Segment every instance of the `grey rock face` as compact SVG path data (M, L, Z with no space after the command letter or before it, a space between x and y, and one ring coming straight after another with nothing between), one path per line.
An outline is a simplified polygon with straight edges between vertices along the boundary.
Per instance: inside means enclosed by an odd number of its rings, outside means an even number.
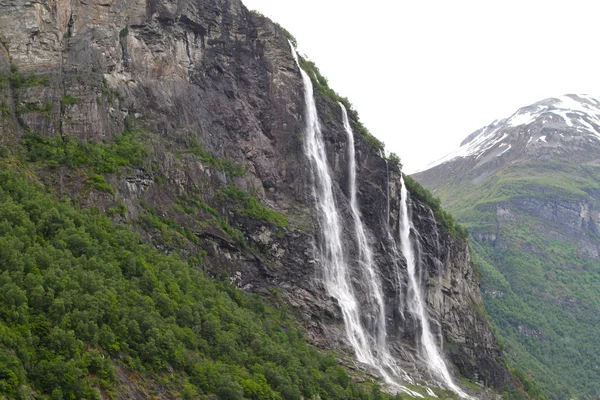
M341 313L335 301L327 296L321 278L318 247L320 233L314 211L309 166L303 152L304 106L302 82L284 33L270 21L252 14L237 0L181 0L174 2L158 0L88 0L84 2L0 0L0 72L8 75L11 63L23 73L47 76L47 84L16 89L4 88L12 112L0 124L1 142L14 147L25 131L35 131L46 137L64 136L82 141L111 142L115 135L134 125L151 145L151 154L142 167L106 176L115 191L114 195L85 190L85 185L66 168L40 173L55 185L59 196L69 195L84 205L106 210L121 201L128 209L121 220L131 221L143 239L167 252L177 251L184 256L204 255L202 266L211 275L227 274L240 287L263 294L280 296L292 307L313 343L353 356L345 338ZM448 345L446 354L461 374L499 389L510 383L510 378L487 322L478 314L481 298L465 242L453 240L437 223L428 207L415 202L413 216L422 249L423 281L431 314ZM399 316L398 288L392 273L393 261L385 228L388 184L391 188L392 228L397 232L400 174L392 170L388 183L384 159L365 140L357 138L359 202L385 288L389 336L396 355L408 371L427 381L428 373L418 357L416 321ZM338 105L319 94L317 100L326 138L327 151L336 184L335 193L346 229L344 236L352 265L357 263L347 192L347 143ZM222 189L234 186L260 199L264 205L289 217L289 228L278 228L241 214L220 195ZM166 244L155 230L138 222L150 210L187 228L199 240ZM243 235L244 246L222 225L213 224L207 207L186 213L180 205L191 199L209 205ZM209 157L245 166L246 174L233 176L192 151L200 146ZM21 113L17 119L14 110L27 102L50 105L46 113ZM363 288L358 275L353 278L359 296ZM67 95L77 98L77 102L61 102Z

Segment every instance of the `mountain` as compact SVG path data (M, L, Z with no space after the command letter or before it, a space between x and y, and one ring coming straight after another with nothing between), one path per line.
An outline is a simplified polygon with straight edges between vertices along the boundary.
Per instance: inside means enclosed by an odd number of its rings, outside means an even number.
M520 109L508 118L496 121L468 136L457 150L412 176L440 198L443 205L470 229L474 254L483 274L483 290L486 307L504 343L506 354L511 364L540 382L551 399L571 398L594 399L600 394L600 305L600 235L600 100L584 95L567 95L545 100Z
M71 1L0 1L0 287L0 392L8 398L216 398L226 399L391 398L379 388L411 397L437 396L490 398L497 392L523 399L520 385L510 374L483 309L479 283L463 232L433 203L408 193L419 189L411 180L405 186L398 163L382 157L382 144L368 132L347 100L337 95L312 63L296 56L291 35L268 19L247 10L239 0Z

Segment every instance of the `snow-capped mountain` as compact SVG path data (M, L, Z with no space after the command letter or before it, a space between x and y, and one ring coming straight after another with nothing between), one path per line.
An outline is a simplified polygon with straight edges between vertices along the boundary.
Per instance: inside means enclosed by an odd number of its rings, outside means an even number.
M489 125L474 132L463 141L458 149L425 167L420 173L447 163L466 162L473 167L479 167L490 163L498 166L501 161L515 161L526 155L546 157L571 154L576 150L600 149L600 100L589 96L569 94L554 98L550 98L522 108L507 118L494 121Z

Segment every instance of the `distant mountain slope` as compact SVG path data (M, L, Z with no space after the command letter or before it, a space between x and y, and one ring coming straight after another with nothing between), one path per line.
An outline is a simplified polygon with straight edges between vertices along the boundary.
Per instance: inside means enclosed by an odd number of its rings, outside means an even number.
M458 150L412 176L442 200L443 205L471 230L473 246L483 274L483 284L486 306L505 343L507 356L515 366L539 380L551 398L562 399L569 398L596 399L600 393L600 102L589 96L567 95L545 100L520 109L508 118L496 121L468 136Z

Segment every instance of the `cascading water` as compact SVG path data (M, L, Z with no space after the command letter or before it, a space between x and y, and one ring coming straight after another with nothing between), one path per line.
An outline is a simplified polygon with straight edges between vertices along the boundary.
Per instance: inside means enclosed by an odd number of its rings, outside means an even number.
M347 338L352 346L359 361L368 365L381 374L385 381L398 391L402 391L417 397L423 396L397 383L393 377L402 375L405 380L411 379L394 367L389 373L385 368L392 368L391 357L385 344L385 319L383 319L383 327L377 329L383 333L383 345L378 345L379 338L375 339L375 347L377 351L373 353L368 334L361 322L359 307L350 282L350 275L342 240L342 231L333 190L333 182L330 174L316 106L313 95L313 88L311 80L304 70L300 67L295 49L290 43L294 58L300 70L304 86L306 107L305 116L307 124L304 143L306 155L309 160L313 176L313 188L322 235L322 242L320 247L326 288L329 294L336 299L342 311ZM381 297L381 306L378 312L384 316L383 301L381 292L375 296ZM362 249L365 258L367 253ZM360 221L360 214L356 214Z
M322 259L326 289L338 302L343 314L347 336L356 353L358 360L369 365L375 364L375 358L371 350L367 335L361 324L358 305L351 286L343 248L341 228L333 191L333 183L329 171L320 125L314 100L312 83L305 71L299 65L304 85L306 109L306 120L305 151L310 163L313 175L314 190L322 233L323 242L321 246ZM297 55L292 47L295 60L298 64Z
M365 277L370 287L370 291L366 293L372 306L370 312L376 319L374 328L375 332L375 343L378 353L388 361L387 364L391 361L391 357L388 352L386 339L387 333L385 315L385 307L383 297L383 293L379 276L376 272L373 260L373 253L368 241L362 221L357 199L356 178L356 165L354 141L354 136L349 121L346 109L342 103L339 103L342 113L344 127L348 137L349 181L350 202L359 257L359 265L361 270L365 273Z
M447 387L462 397L469 398L459 387L454 384L443 358L440 353L431 331L428 317L422 294L420 279L418 279L416 270L417 262L410 238L411 229L414 229L410 220L408 212L408 192L402 176L401 178L401 199L399 231L401 246L401 250L406 259L407 264L408 282L408 303L410 312L417 317L421 324L421 342L422 352L426 362L431 371L440 378Z

